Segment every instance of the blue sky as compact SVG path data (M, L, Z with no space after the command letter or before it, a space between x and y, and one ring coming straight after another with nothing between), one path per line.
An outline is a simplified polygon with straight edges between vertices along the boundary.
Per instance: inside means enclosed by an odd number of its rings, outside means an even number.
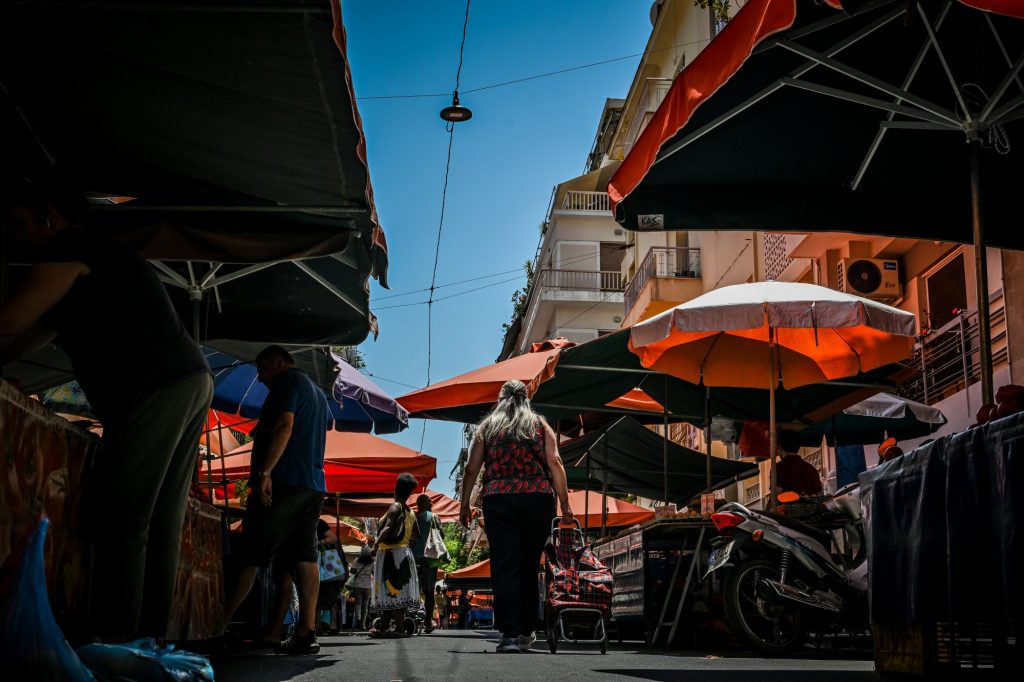
M493 363L501 347L501 325L511 317L511 293L524 283L520 266L533 257L553 185L581 174L606 97L624 97L640 58L630 59L462 96L462 104L471 108L475 118L456 127L437 277L437 285L513 270L517 271L439 290L435 297L470 292L433 305L432 382ZM397 396L427 383L427 306L387 307L426 301L426 292L395 296L430 286L448 139L438 111L450 102L436 98L359 100L377 209L389 242L391 291L372 283L371 304L380 321L380 335L361 344L368 368L382 387ZM477 0L471 6L461 83L463 90L638 53L643 51L651 30L648 0L598 0L553 2ZM341 3L356 97L452 92L466 4L459 0L382 3L375 0L351 0ZM461 446L461 425L429 421L423 451L438 459L438 478L430 487L451 494L454 484L447 479ZM415 419L406 432L387 438L418 449L423 422Z

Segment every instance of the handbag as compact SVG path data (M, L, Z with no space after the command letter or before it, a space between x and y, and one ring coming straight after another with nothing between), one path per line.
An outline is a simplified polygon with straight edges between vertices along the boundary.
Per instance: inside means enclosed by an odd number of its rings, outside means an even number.
M322 545L318 553L318 563L320 578L320 582L329 582L339 580L345 577L346 572L345 567L338 550L334 548L328 548Z
M441 531L437 524L436 517L432 515L432 523L426 541L424 552L424 556L433 567L441 566L450 563L451 559L443 538Z
M355 582L357 578L370 564L363 563L365 564L361 564L360 568L354 572L351 573L345 582L343 586L345 590L350 592L355 589Z
M405 515L406 513L403 507L403 512L397 523L393 523L387 536L381 535L379 539L379 543L392 545L400 543L403 539L405 534ZM383 528L386 523L391 513L390 511L379 520L379 527Z

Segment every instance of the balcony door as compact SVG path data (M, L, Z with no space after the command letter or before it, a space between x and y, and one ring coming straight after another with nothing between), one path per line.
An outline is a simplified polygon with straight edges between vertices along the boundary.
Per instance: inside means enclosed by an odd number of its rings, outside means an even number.
M601 257L600 241L572 241L564 240L558 242L556 246L555 258L556 262L555 269L560 270L594 272L600 271Z

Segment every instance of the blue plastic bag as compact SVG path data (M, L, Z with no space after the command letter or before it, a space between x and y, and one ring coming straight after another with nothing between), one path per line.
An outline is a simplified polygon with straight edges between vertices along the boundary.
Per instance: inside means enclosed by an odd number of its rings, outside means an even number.
M43 681L93 682L94 677L79 659L65 639L53 616L45 582L43 545L49 520L44 516L22 547L11 554L0 573L0 670L4 679Z
M172 644L161 648L151 637L121 644L92 644L79 647L76 651L84 663L102 679L130 680L134 682L214 682L214 672L210 663L205 657L185 651L176 650Z

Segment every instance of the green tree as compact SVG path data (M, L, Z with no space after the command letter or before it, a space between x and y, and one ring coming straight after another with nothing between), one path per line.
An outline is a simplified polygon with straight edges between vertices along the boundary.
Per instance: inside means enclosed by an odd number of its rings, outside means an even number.
M535 271L535 267L533 261L526 261L523 266L526 277L526 282L523 287L514 291L511 297L513 308L510 322L502 324L502 336L506 335L513 322L519 317L525 313L529 298L529 293L534 279Z
M331 351L357 370L362 370L366 368L366 362L361 350L355 346L331 346Z

